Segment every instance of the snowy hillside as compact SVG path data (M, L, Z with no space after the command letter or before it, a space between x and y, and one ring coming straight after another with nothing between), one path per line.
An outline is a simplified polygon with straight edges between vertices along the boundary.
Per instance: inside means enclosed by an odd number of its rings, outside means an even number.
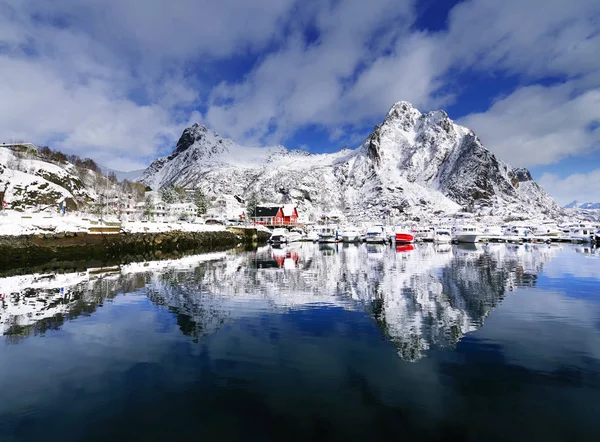
M16 152L4 147L0 147L0 192L9 209L24 210L28 208L49 209L58 209L64 199L69 210L79 208L88 204L97 198L97 194L84 183L87 177L81 177L75 167L69 163L58 165L37 159L33 157L22 157Z
M422 114L409 103L401 101L392 106L384 120L359 148L352 150L346 149L333 154L310 154L303 151L289 151L282 146L262 147L243 147L198 123L185 129L173 153L152 163L142 176L142 181L156 189L173 183L190 188L202 187L209 196L228 194L247 197L256 190L262 200L276 203L293 202L304 212L315 218L325 214L342 213L351 218L374 218L406 214L451 213L463 210L506 216L515 214L556 215L563 210L533 181L527 169L516 169L500 161L484 147L472 131L456 124L442 111Z

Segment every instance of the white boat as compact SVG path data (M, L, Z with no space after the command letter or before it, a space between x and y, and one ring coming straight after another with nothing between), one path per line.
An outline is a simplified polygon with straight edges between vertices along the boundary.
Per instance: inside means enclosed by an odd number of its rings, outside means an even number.
M476 243L481 240L482 234L477 226L473 225L468 225L459 225L454 228L453 235L453 239L460 243Z
M569 238L574 242L586 242L584 243L592 242L596 233L594 228L591 226L579 225L581 226L575 227L570 229Z
M345 228L339 233L338 237L341 237L341 240L346 243L350 243L361 242L362 240L362 236L359 230L352 228Z
M316 242L319 240L319 236L317 231L315 230L311 230L313 231L307 232L307 233L303 239L306 241L309 241Z
M436 229L434 230L434 234L433 241L437 244L450 243L452 239L452 235L450 230L446 229L443 229L439 228L441 229Z
M294 228L295 229L291 229L288 233L288 242L293 242L300 241L302 240L304 236L304 232L300 229Z
M275 244L282 244L290 242L289 239L289 233L287 229L283 228L275 228L272 233L270 239L269 237L269 242Z
M559 227L554 224L550 223L544 223L540 225L533 226L532 231L535 236L548 237L552 237L556 238L562 236L563 233Z
M366 232L365 241L368 243L385 243L389 241L389 239L386 234L383 225L379 224L375 224L368 227Z
M512 242L519 241L528 241L534 236L532 231L527 227L514 225L510 225L505 229L504 235L508 241Z
M318 237L318 242L323 243L333 243L338 241L339 235L338 228L337 224L331 223L329 224L320 226L316 226Z
M429 242L433 242L435 238L435 229L432 227L427 227L423 228L418 228L414 234L414 236L415 240Z
M501 226L495 225L491 225L493 226L488 226L483 230L482 235L482 239L489 241L494 241L496 242L505 240L505 235L504 233L505 229Z

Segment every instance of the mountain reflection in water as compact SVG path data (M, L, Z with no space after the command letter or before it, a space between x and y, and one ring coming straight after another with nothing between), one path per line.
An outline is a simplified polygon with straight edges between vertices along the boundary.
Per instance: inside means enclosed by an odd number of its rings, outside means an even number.
M282 313L318 305L338 306L346 310L367 312L404 360L417 361L432 347L453 347L466 334L482 326L486 318L507 292L519 286L535 287L538 271L555 256L560 247L544 244L523 246L498 244L453 246L428 244L391 247L383 245L311 244L304 243L281 248L265 247L254 252L212 254L188 257L180 260L131 264L112 269L51 275L28 275L0 279L0 333L10 343L18 343L30 336L39 336L83 315L90 315L121 293L143 292L154 304L165 307L176 315L181 332L197 341L240 317L268 312Z
M198 440L239 441L435 441L542 440L546 442L600 440L597 417L600 412L600 257L597 249L586 246L533 244L519 245L491 244L466 246L419 244L412 246L299 244L281 248L263 247L254 252L210 254L79 272L0 278L0 438L1 442L55 440L65 442Z

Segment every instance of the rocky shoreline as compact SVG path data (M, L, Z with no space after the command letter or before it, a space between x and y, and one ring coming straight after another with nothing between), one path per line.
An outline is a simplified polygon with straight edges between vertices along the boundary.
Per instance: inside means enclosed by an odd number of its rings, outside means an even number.
M53 234L49 233L17 236L0 236L0 273L14 273L10 270L27 269L43 266L50 269L56 265L63 268L71 262L75 268L79 262L94 263L98 265L115 264L152 259L170 258L197 253L204 253L228 250L239 246L250 247L254 242L265 243L269 236L264 232L258 232L256 236L242 235L224 230L218 231L184 232L176 231L161 233L140 233L96 234L68 232Z

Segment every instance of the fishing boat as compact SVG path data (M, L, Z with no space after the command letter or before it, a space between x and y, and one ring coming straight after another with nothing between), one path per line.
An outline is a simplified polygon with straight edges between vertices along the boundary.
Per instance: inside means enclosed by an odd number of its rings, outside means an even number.
M450 243L452 239L452 235L450 230L448 229L444 229L440 228L434 230L434 236L433 241L438 244L445 243Z
M418 241L431 242L433 242L435 237L435 229L432 227L423 227L425 228L420 228L416 229L416 232L414 232L414 239Z
M292 229L288 232L288 242L293 242L300 241L302 240L304 236L304 232L300 229L296 228Z
M596 234L595 229L591 226L583 225L583 224L576 227L570 229L569 236L572 242L581 242L588 243L593 241Z
M412 244L415 240L415 235L408 229L402 226L396 226L395 231L395 240L396 244Z
M459 225L454 228L453 239L460 243L476 243L480 241L482 234L477 226L464 224L465 225Z
M337 224L332 223L320 226L317 226L318 242L323 243L332 243L337 242L339 237Z
M352 243L361 242L362 240L362 236L360 231L356 229L350 227L344 229L340 232L338 236L341 237L342 242L347 243Z
M284 244L290 242L289 239L289 233L287 229L283 228L275 228L272 233L271 236L268 241L273 244Z
M373 224L367 229L365 239L366 243L385 243L389 241L389 239L385 233L385 230L382 224Z

